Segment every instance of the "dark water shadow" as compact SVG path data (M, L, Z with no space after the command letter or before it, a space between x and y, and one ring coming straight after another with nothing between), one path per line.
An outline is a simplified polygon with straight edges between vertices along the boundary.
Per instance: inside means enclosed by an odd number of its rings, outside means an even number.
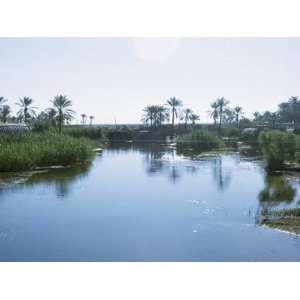
M11 174L2 174L2 182L5 182L0 188L0 197L2 193L7 193L10 191L16 191L37 185L42 184L46 186L55 186L56 194L57 197L66 197L70 193L72 189L72 185L76 182L88 176L92 163L87 161L87 163L75 165L69 167L63 168L47 169L30 172L25 172L21 174L9 173Z

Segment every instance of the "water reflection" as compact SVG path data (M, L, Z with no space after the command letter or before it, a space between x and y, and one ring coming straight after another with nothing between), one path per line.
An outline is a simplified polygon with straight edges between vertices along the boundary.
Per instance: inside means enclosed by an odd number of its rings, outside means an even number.
M225 155L217 152L204 153L190 149L179 149L158 143L154 144L149 143L147 144L115 143L110 146L110 151L116 152L130 150L137 151L143 154L143 159L146 174L150 176L165 174L169 181L174 184L177 183L184 174L195 176L200 172L202 168L209 167L212 171L212 175L219 191L224 191L229 186L231 179L231 175L230 166L224 166Z
M0 194L4 192L6 193L11 190L13 191L23 189L34 186L38 184L42 184L45 186L49 187L54 185L57 197L66 197L71 192L73 184L87 176L89 172L91 167L91 162L83 164L77 165L71 167L54 169L44 170L29 173L29 172L18 175L13 173L2 176L2 182L6 182L0 188Z
M292 203L295 199L297 190L286 176L282 175L265 175L265 185L263 190L259 193L258 198L260 202L262 209L266 209L283 204L288 204Z
M229 184L231 179L231 173L224 169L223 165L223 161L222 156L219 156L214 159L213 160L213 172L215 181L219 190L224 191Z
M279 205L295 206L300 192L299 179L294 175L266 176L258 159L253 160L247 148L247 157L237 151L197 153L193 152L183 153L165 145L152 145L120 144L109 147L103 151L103 160L98 158L90 165L83 165L65 169L60 169L19 177L19 183L0 189L2 201L0 209L0 261L7 261L132 261L233 261L300 260L300 240L295 241L288 236L255 225L256 213L262 206ZM65 197L66 201L55 201L55 195Z

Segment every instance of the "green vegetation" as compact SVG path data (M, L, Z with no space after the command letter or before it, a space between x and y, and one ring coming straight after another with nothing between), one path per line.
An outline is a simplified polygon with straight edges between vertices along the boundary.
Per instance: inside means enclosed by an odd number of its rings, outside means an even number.
M240 134L240 130L238 128L228 124L228 125L222 127L221 132L221 136L225 137L234 138L239 138L241 133Z
M202 150L208 150L220 148L225 146L221 139L218 138L218 137L206 130L193 130L191 133L178 137L177 142L177 146L180 147L192 147L193 149Z
M284 168L284 164L289 161L293 160L295 158L296 150L296 135L292 133L287 133L276 130L270 131L262 131L259 135L258 140L259 146L264 156L265 161L267 169L272 170L279 170Z
M7 134L0 135L0 172L6 172L32 170L38 167L46 167L59 165L64 166L88 160L93 154L91 143L84 139L77 139L67 135L49 132L45 133L33 133L6 135Z
M81 138L82 137L92 139L100 139L104 138L103 131L101 128L97 127L77 127L73 126L71 127L66 127L63 129L63 133L70 136L77 138Z
M272 217L300 217L300 208L292 208L288 209L281 209L267 210L262 212L262 215Z
M266 210L261 214L265 217L261 223L270 227L291 232L298 234L300 234L300 208L290 208L292 209L270 210Z

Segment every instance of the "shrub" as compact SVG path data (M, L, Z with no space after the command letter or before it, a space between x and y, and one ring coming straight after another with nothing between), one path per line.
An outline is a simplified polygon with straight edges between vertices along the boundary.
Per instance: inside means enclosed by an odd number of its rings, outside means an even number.
M225 126L227 127L222 127L221 131L221 135L225 137L229 137L232 138L234 137L239 138L240 136L240 130L237 128L233 126Z
M50 130L51 128L52 127L50 122L46 121L35 121L32 125L31 127L33 132L45 132Z
M188 134L180 136L177 140L177 146L180 147L190 147L194 149L201 150L209 150L218 148L223 147L225 146L223 142L215 135L206 130L195 130Z
M31 170L37 167L46 167L56 165L60 165L64 166L79 162L85 161L91 157L93 153L91 143L84 139L76 139L72 137L55 133L48 132L46 133L33 133L9 135L0 135L0 172L20 171Z
M93 139L99 139L103 138L103 136L102 129L98 127L68 127L63 129L63 133L71 136L76 138L83 137Z
M283 166L285 161L295 158L296 146L296 136L292 133L287 133L275 130L270 131L262 131L259 135L258 140L259 146L264 156L268 169L272 170L281 169Z

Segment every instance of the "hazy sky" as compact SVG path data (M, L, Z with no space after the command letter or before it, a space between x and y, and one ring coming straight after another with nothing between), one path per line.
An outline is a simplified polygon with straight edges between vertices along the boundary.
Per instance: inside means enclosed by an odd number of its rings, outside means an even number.
M78 118L81 113L95 116L95 123L113 123L115 117L118 123L134 123L140 121L143 108L148 104L163 104L168 97L175 96L182 100L185 106L191 108L200 115L202 123L208 121L209 104L218 97L222 96L231 101L232 106L241 105L249 117L254 111L275 110L278 104L293 95L300 95L300 38L294 38L162 38L20 38L18 39L0 39L0 96L6 97L14 110L16 101L22 96L31 96L35 101L35 105L42 110L50 106L49 99L60 93L68 96L73 102Z

